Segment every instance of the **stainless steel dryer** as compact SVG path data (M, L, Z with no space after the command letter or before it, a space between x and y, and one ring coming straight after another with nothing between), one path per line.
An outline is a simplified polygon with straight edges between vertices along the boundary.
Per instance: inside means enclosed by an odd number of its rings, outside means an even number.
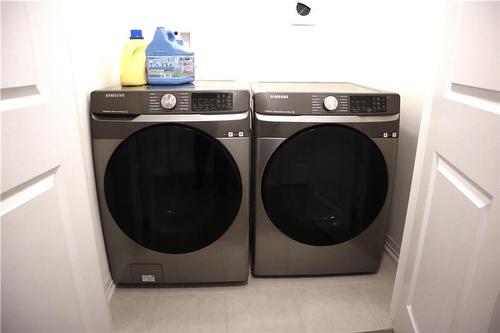
M198 283L213 282L243 282L248 279L249 261L249 181L250 159L250 94L248 85L221 81L203 82L175 87L144 87L107 89L91 92L91 131L96 181L104 237L112 278L116 284Z
M254 170L255 174L254 195L255 205L253 274L257 276L276 275L307 275L373 272L378 270L382 253L395 171L398 140L400 99L398 95L347 83L258 83L252 84L255 103L254 137L255 143Z

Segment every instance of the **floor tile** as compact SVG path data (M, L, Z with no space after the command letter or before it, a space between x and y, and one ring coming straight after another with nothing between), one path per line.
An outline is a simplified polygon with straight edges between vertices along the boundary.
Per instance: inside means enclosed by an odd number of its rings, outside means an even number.
M252 332L259 333L281 333L304 332L297 309L295 305L291 291L287 290L273 290L271 291L260 291L241 293L230 293L226 294L228 332L233 333L248 333Z
M359 332L386 329L390 327L389 309L396 269L396 264L389 256L385 255L378 273L362 275L290 278L257 278L250 276L248 284L214 285L206 285L182 287L136 288L117 288L111 303L112 312L116 332L259 332L344 332Z
M298 308L302 322L307 332L321 333L366 331L374 329L378 329L379 322L372 311L369 304L363 300L360 294L354 286L347 285L316 289L299 289L293 291L293 295Z
M226 310L224 294L200 294L198 295L180 295L166 296L162 295L157 297L157 302L151 329L150 333L168 332L177 333L181 332L186 333L196 332L207 333L226 333Z
M156 296L152 295L146 295L139 292L123 292L118 288L115 292L111 301L111 312L114 325L114 329L115 333L130 333L134 332L141 333L145 333L149 332L152 323L156 300Z
M392 287L394 284L397 268L397 264L389 255L385 254L382 258L381 265L379 271L376 275L376 278L380 281L387 285Z
M355 286L356 290L360 293L363 300L370 308L370 309L379 323L377 329L386 329L392 326L390 314L390 305L392 296L393 286L380 283L373 282L369 283L360 284Z

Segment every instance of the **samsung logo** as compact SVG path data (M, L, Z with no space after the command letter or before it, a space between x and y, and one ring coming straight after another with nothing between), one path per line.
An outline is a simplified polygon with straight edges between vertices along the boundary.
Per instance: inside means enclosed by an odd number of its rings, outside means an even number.
M125 96L125 94L123 93L106 93L105 96L107 98L124 98Z
M270 95L270 99L288 99L288 95Z

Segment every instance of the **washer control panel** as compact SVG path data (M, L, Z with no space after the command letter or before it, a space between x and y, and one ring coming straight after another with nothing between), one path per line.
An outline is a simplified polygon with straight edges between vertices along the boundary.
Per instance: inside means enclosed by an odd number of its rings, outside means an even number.
M176 104L177 100L174 94L166 94L164 95L163 95L160 101L160 103L161 107L166 108L164 109L170 110L174 108Z
M158 114L227 114L248 112L251 108L251 97L250 90L246 89L230 90L215 90L203 89L201 82L200 86L158 87L154 86L134 87L122 87L115 89L96 90L91 93L91 113L97 115L105 115L131 118L137 115ZM223 83L212 83L216 86Z
M327 113L334 112L348 112L348 95L318 94L313 94L311 97L311 109L312 113L322 113L329 112Z
M323 102L324 106L327 111L333 111L337 109L339 103L338 102L337 98L333 96L326 96Z
M150 112L166 112L170 111L189 112L229 112L233 110L233 92L195 92L191 93L181 92L164 93L158 92L151 92L149 95L149 108Z
M189 93L182 92L178 92L166 93L158 91L159 92L150 92L148 101L149 107L149 111L157 113L163 112L176 111L189 111Z

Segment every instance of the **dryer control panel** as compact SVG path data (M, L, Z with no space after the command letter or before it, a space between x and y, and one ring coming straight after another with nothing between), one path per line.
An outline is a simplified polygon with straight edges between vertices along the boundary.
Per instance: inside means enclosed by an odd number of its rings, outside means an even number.
M255 112L263 114L304 115L350 115L363 116L368 115L373 116L398 114L400 110L400 96L396 93L389 92L347 82L253 82L251 86L254 93L255 107Z
M266 93L255 93L255 111L264 114L303 115L380 115L396 114L399 113L400 105L400 95L391 93L385 94L360 94L318 93Z

